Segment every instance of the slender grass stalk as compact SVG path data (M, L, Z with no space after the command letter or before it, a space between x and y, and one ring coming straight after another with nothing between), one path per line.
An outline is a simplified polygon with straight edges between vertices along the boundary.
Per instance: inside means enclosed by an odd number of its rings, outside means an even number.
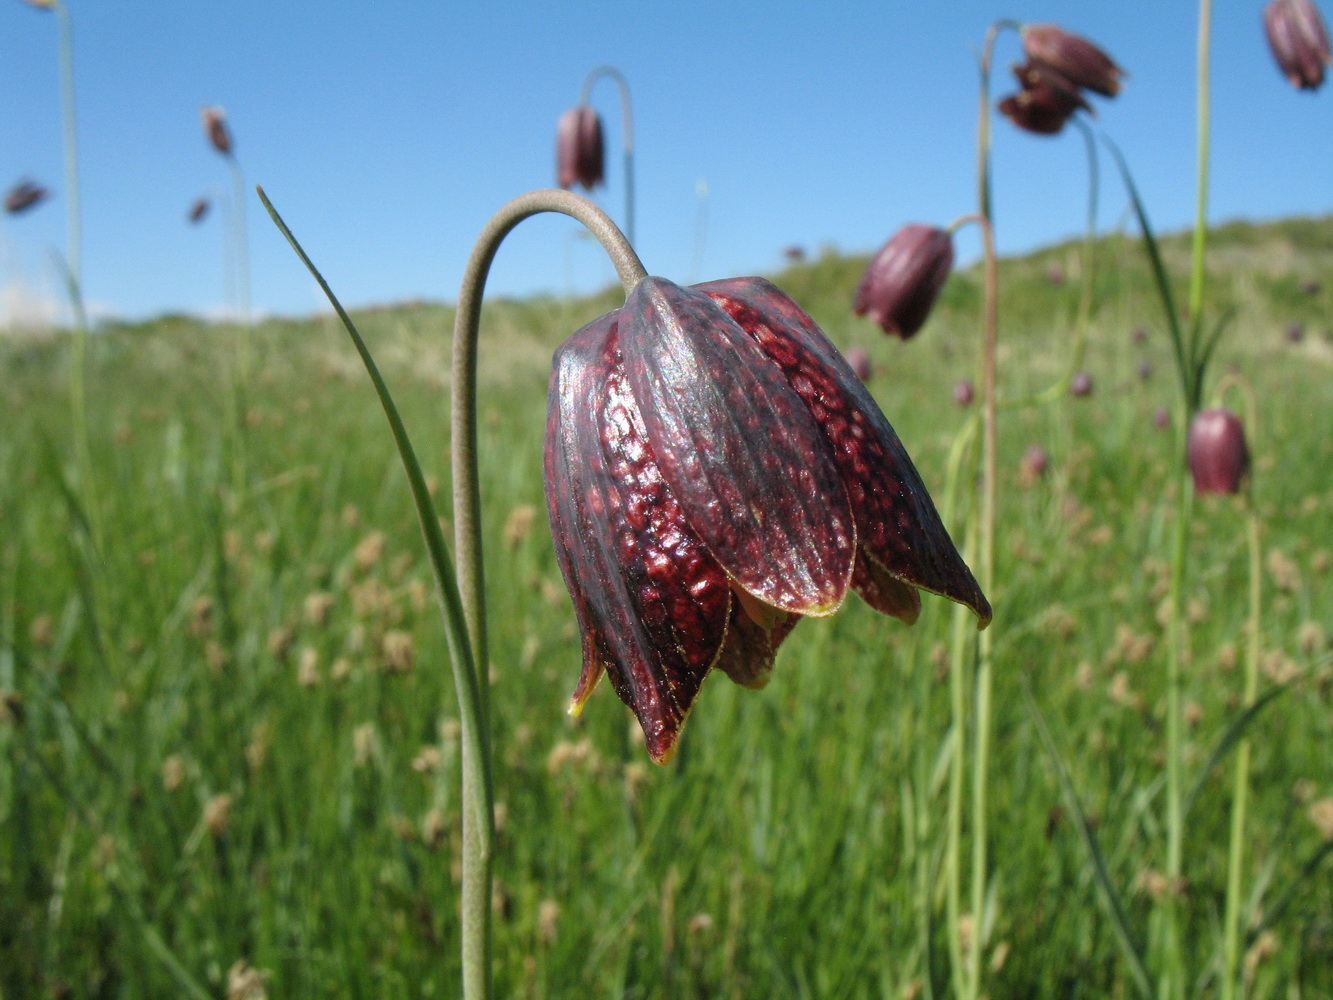
M984 254L984 297L983 336L980 357L982 396L982 470L976 529L979 548L980 585L984 593L994 592L994 550L997 486L997 353L998 331L998 266L994 236L990 183L990 75L995 41L1001 29L1020 29L1018 22L1003 18L989 27L979 59L979 101L977 150L978 222L982 230ZM966 973L962 980L966 1000L980 997L985 900L988 877L987 810L993 646L989 629L979 635L973 711L974 728L971 785L971 896L972 936L966 956ZM963 669L961 657L950 665L956 672ZM961 733L965 719L959 718L953 721Z
M234 153L225 154L232 180L233 192L230 202L230 239L233 246L232 257L235 269L236 309L231 402L233 435L232 464L233 493L239 497L245 489L247 460L247 418L251 361L250 285L246 209L248 188L241 165Z
M624 76L614 66L604 65L591 70L583 82L580 102L583 106L589 104L591 89L596 80L602 77L609 77L615 81L619 89L621 105L621 132L624 161L625 215L624 235L632 247L635 239L634 156L633 126L629 86Z
M1166 871L1168 890L1164 897L1163 917L1165 942L1161 992L1164 1000L1180 1000L1184 994L1184 963L1179 898L1183 880L1183 812L1182 663L1188 648L1188 627L1182 615L1187 556L1186 545L1192 513L1193 490L1181 476L1173 538L1168 613L1167 738L1167 842ZM1196 210L1192 249L1189 307L1184 354L1192 368L1178 428L1179 455L1184 455L1184 436L1200 403L1207 356L1201 356L1200 335L1204 302L1209 148L1209 69L1211 22L1211 0L1199 0L1196 58Z
M1243 945L1240 932L1241 884L1244 861L1244 840L1248 800L1251 753L1251 742L1247 734L1238 743L1234 778L1223 929L1223 967L1220 994L1222 1000L1234 1000L1237 994ZM1252 713L1258 703L1258 681L1262 626L1262 568L1259 514L1253 499L1253 480L1252 475L1247 488L1246 530L1249 567L1249 616L1242 704L1242 713ZM1252 390L1237 379L1229 378L1219 388L1220 395L1230 383L1242 389L1247 413L1246 425L1251 436L1257 432L1257 408Z
M467 264L457 306L453 347L452 406L452 450L454 517L457 554L456 574L425 479L390 393L356 327L261 189L259 194L269 214L320 285L351 336L373 382L388 419L406 471L438 587L458 699L462 745L462 886L460 903L464 1000L488 1000L491 996L491 871L494 843L494 803L487 690L489 679L476 436L476 353L485 280L502 240L525 218L548 211L566 214L585 225L605 248L628 292L646 273L636 254L612 221L586 198L561 190L538 190L518 197L501 208L481 232Z

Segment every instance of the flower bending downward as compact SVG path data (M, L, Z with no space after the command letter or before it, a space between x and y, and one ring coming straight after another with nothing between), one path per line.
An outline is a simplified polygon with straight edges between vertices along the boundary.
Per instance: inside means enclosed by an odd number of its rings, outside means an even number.
M973 608L984 628L991 608L951 542L905 450L864 386L812 320L774 286L759 278L732 279L685 288L652 276L638 283L623 307L586 325L557 351L551 379L545 459L547 504L559 560L583 630L584 666L570 711L577 713L603 673L639 718L653 760L669 761L681 727L708 672L716 666L745 687L766 684L775 652L800 617L835 613L851 587L878 610L911 623L920 611L919 589L942 594Z

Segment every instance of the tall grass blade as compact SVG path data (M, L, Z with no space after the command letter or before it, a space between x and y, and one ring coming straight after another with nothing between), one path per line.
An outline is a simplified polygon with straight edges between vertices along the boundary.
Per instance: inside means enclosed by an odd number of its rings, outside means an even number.
M1182 816L1187 817L1193 805L1210 775L1242 737L1246 728L1265 706L1287 690L1284 685L1268 691L1234 719L1221 736L1200 771L1184 800Z
M1112 880L1096 836L1044 718L1025 684L1024 696L1043 744L1052 762L1066 807L1076 823L1094 870L1101 900L1109 916L1135 984L1145 1000L1153 1000L1154 992L1144 961L1142 947L1136 939L1129 925L1128 917L1118 892Z

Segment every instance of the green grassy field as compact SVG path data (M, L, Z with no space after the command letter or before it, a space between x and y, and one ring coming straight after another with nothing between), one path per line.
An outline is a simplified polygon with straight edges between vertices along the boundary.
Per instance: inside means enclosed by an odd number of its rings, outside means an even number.
M240 996L248 968L272 997L453 997L457 992L458 737L442 628L404 477L369 383L343 331L329 318L259 324L238 486L236 437L226 420L233 330L178 317L105 329L89 346L92 480L75 481L68 399L66 337L0 337L0 997ZM649 765L629 713L604 685L577 722L563 712L580 668L579 638L546 527L540 465L551 351L576 327L620 302L610 292L594 300L494 302L483 317L480 425L492 647L499 841L495 890L497 995L509 997L916 997L948 994L941 872L948 721L947 605L934 598L911 630L852 600L834 619L804 622L783 649L770 687L756 694L711 677L670 767ZM1048 721L1140 936L1150 939L1163 863L1162 603L1173 492L1183 487L1176 432L1155 427L1154 412L1177 398L1171 351L1136 239L1102 239L1089 359L1093 395L1003 411L995 615L996 686L989 909L974 922L993 999L1134 996L1084 850L1035 729L1025 690ZM1317 820L1333 809L1333 434L1333 218L1219 227L1210 243L1210 309L1236 309L1215 372L1237 371L1259 394L1259 426L1249 429L1265 559L1262 691L1286 687L1257 719L1246 876L1253 998L1333 997L1333 870ZM827 254L774 277L841 346L865 345L876 368L870 386L938 498L948 446L964 419L950 388L975 372L979 272L956 273L926 331L904 345L848 313L863 260ZM1241 503L1200 498L1190 541L1187 775L1192 782L1238 709L1248 574ZM1079 294L1077 244L1002 264L1001 385L1006 400L1043 387L1063 372ZM357 314L447 509L448 307L418 304ZM1227 760L1202 782L1187 823L1183 901L1192 996L1214 996L1231 789ZM1020 459L1035 444L1051 455L1045 477L1023 477ZM1183 277L1186 242L1165 239L1167 262Z

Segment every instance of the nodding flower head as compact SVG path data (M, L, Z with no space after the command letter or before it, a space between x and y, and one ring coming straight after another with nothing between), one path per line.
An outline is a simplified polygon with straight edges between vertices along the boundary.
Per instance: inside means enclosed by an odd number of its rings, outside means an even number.
M1315 90L1323 84L1326 69L1330 64L1330 42L1326 27L1312 0L1272 0L1265 9L1263 15L1265 29L1270 48L1281 72L1293 86L1299 89Z
M15 215L22 213L34 207L44 200L49 196L48 190L30 180L20 180L7 194L4 202L5 210L8 214Z
M1054 24L1030 24L1022 29L1023 49L1030 63L1049 68L1073 85L1107 97L1114 97L1118 94L1124 72L1105 51L1087 39L1069 32Z
M1187 460L1197 494L1237 494L1249 469L1249 455L1242 424L1236 415L1222 408L1201 410L1193 419L1187 437Z
M580 329L557 351L551 377L545 457L547 506L558 557L583 633L583 669L570 709L577 714L604 672L640 721L651 759L665 764L707 674L716 667L747 688L765 685L778 647L802 616L830 616L854 589L875 609L911 623L920 611L920 589L943 595L971 607L983 627L991 618L990 606L950 539L907 453L860 380L812 320L771 283L759 278L730 279L685 288L660 278L642 278L621 307Z
M925 322L950 272L954 257L952 237L945 229L914 222L905 226L892 236L872 259L863 275L854 300L854 314L873 319L886 333L908 339L918 332Z
M1022 88L1018 92L999 101L996 108L1018 127L1035 134L1046 135L1058 134L1071 117L1079 110L1095 113L1077 87L1060 73L1043 64L1031 62L1012 68Z
M214 149L225 156L230 156L233 151L233 143L231 134L228 127L224 110L217 106L209 106L202 109L201 116L207 140Z
M559 119L557 131L557 182L560 187L568 189L577 184L590 191L604 181L604 145L600 118L590 106L583 105L566 111Z

